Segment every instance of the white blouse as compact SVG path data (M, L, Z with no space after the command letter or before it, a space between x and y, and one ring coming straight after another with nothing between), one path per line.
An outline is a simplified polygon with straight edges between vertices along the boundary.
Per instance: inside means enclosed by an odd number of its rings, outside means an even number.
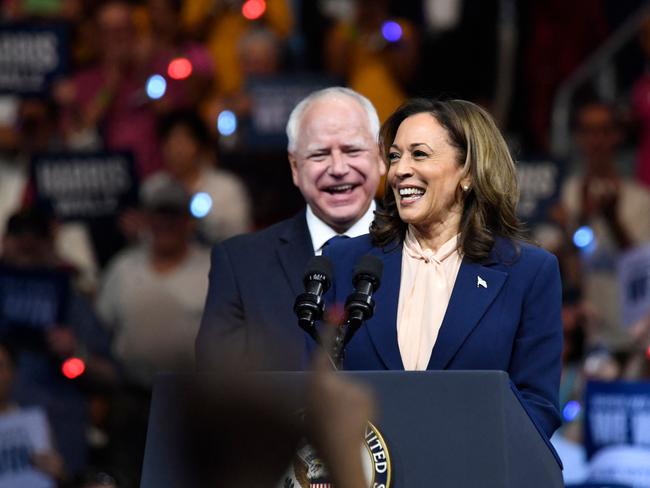
M443 244L435 254L429 249L422 248L409 227L404 240L398 310L397 315L397 332L399 349L405 370L426 370L449 302L462 259L458 246L458 234Z

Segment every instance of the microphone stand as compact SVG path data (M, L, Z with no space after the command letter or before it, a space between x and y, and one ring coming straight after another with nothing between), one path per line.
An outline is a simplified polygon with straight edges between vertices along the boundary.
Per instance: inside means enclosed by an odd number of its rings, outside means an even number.
M371 296L372 288L366 290L362 290L366 293L356 291L347 297L346 304L347 318L344 323L336 328L337 330L329 349L330 356L337 369L341 368L344 359L345 351L345 347L359 329L364 321L372 317L374 310L374 301Z
M336 327L336 331L329 347L329 355L337 370L341 369L345 354L345 348L364 321L350 317L340 326Z
M344 359L345 347L346 343L345 338L349 329L349 320L337 327L333 338L329 348L329 355L336 370L340 370Z

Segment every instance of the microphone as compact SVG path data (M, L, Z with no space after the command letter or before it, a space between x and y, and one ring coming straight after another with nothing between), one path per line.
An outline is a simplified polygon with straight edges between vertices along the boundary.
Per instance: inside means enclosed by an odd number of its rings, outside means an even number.
M306 272L303 281L305 288L305 292L299 295L296 299L294 305L294 311L298 318L298 325L309 334L316 342L320 343L317 331L314 322L322 318L324 306L322 295L330 288L331 280L333 273L333 267L331 261L326 256L313 256L308 263Z
M364 321L372 317L374 312L375 303L372 297L373 293L379 288L383 271L383 262L377 257L370 255L365 255L360 260L355 269L352 281L355 288L354 292L347 297L345 308L348 317L347 322L348 325L343 343L343 345L348 343Z

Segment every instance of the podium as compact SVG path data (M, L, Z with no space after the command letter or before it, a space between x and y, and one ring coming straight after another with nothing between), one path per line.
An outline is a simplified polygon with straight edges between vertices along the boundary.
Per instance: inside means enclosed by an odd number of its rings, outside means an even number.
M390 461L390 480L388 485L392 488L415 488L433 486L437 488L546 488L563 487L560 461L551 446L538 431L512 390L507 373L496 371L433 371L413 372L391 371L337 373L369 386L374 393L378 408L377 415L373 422L385 443ZM145 453L141 488L164 488L198 486L194 471L181 461L178 454L187 449L188 438L179 427L187 394L195 388L206 388L211 374L192 375L158 375L154 387ZM264 382L290 392L290 401L298 410L303 404L306 373L258 373L266 376Z

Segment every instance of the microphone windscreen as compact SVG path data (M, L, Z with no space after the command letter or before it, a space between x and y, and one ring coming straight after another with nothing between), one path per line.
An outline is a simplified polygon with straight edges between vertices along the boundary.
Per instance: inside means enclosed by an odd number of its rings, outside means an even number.
M308 262L304 279L305 284L310 281L322 281L325 289L329 288L330 282L333 277L333 266L331 260L325 256L314 256Z
M356 285L357 280L363 276L372 278L374 287L376 290L379 286L383 270L383 262L375 256L369 255L363 255L359 261L354 271L353 282Z

